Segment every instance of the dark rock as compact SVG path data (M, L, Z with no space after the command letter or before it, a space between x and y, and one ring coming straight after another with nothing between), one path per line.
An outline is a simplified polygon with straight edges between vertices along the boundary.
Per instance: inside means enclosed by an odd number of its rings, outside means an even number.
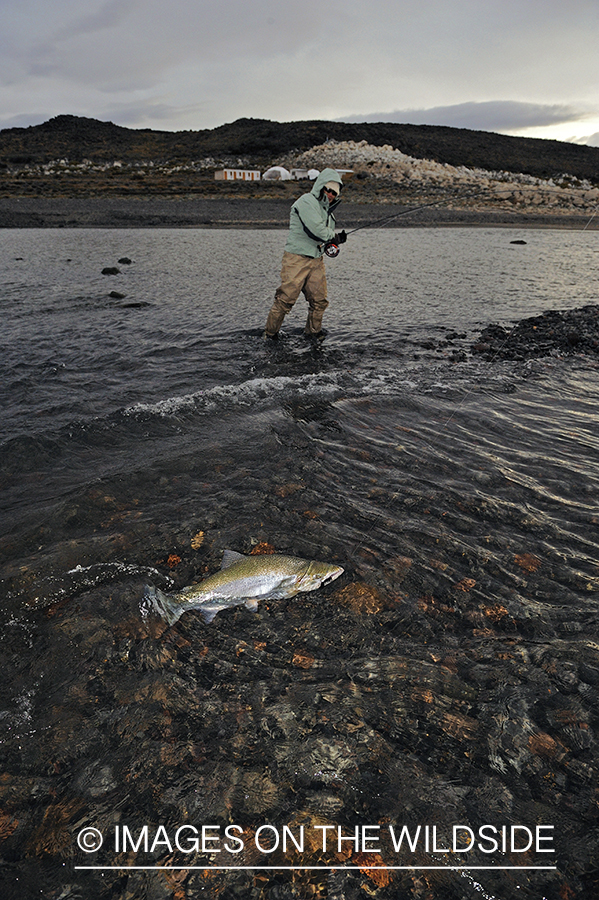
M583 353L596 356L599 352L599 306L592 304L581 308L570 310L550 310L538 316L521 320L510 330L494 324L487 326L481 333L479 340L471 346L472 352L487 355L487 358L521 360L555 354Z
M129 265L133 262L130 258L126 257L122 257L117 261L121 264L125 265Z
M102 269L102 274L105 275L109 276L116 275L120 274L120 270L116 267L106 267Z
M117 291L111 291L109 295L111 299L116 299L120 300L125 298L127 296Z
M528 243L524 240L520 239L518 240L514 240L510 241L510 244L521 245L525 245Z

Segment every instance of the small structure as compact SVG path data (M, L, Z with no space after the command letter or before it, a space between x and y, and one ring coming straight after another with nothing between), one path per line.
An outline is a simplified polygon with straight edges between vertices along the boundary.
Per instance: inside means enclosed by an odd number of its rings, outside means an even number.
M304 168L292 168L290 172L292 178L298 180L304 180L309 178L309 170Z
M262 176L263 180L290 180L293 176L287 169L281 166L272 166Z
M216 180L236 180L255 181L260 180L260 170L235 169L230 168L216 171L214 176Z

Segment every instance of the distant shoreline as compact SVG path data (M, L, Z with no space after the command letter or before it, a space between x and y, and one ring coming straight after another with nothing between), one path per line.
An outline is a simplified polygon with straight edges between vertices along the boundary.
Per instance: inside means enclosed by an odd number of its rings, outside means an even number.
M165 228L287 228L292 199L206 198L181 199L107 198L12 198L0 198L0 228ZM344 202L336 214L338 227L348 230L400 213L396 218L380 223L381 227L436 227L477 226L492 227L582 229L599 230L599 215L592 220L588 214L554 214L538 212L525 213L496 210L451 209L444 205L411 211L417 204L407 206L391 203L360 203Z

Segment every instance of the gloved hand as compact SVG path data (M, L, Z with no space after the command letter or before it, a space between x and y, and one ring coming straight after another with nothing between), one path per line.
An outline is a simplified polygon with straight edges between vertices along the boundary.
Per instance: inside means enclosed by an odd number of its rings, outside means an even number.
M347 235L345 230L335 234L335 237L334 242L339 245L345 243L347 239Z

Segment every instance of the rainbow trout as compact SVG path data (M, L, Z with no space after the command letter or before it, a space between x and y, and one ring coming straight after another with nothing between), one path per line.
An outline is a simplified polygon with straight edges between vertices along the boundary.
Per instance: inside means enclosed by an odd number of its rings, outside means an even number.
M247 556L225 549L220 571L197 584L191 585L176 593L167 594L149 585L145 594L156 612L172 626L187 610L197 609L209 624L220 610L244 604L248 609L257 610L259 600L266 600L290 598L301 592L312 591L340 576L344 570L338 566L279 554Z

